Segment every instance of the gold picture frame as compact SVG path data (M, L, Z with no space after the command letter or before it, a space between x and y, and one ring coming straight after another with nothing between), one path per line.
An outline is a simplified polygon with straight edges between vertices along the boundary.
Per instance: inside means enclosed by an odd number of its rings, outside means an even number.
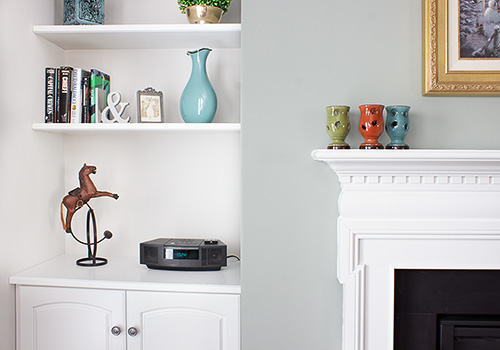
M450 61L451 56L450 47L451 41L456 40L459 46L460 29L458 24L456 30L457 35L450 35L450 22L450 2L455 1L452 6L460 6L460 0L423 0L423 31L422 35L423 47L423 95L500 95L500 69L496 70L478 68L474 68L474 62L484 61L488 58L470 59L467 63L471 68L465 70L450 68ZM458 23L459 11L452 14L457 16Z

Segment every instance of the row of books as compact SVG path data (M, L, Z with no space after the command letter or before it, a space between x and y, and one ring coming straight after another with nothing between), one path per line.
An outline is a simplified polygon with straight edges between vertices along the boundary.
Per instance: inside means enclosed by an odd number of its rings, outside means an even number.
M106 106L106 98L110 91L110 75L96 69L87 70L80 68L75 68L67 66L60 67L46 67L45 72L45 123L95 123L99 121L100 113Z

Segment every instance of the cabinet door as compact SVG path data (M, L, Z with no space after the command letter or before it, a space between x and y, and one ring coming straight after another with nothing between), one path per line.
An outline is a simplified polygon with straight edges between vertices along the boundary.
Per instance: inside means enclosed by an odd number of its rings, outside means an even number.
M126 340L125 331L118 335L113 335L111 330L115 325L124 331L125 291L62 288L19 286L17 292L18 335L17 333L18 350L124 350Z
M193 293L141 292L127 292L127 324L129 328L134 327L138 332L136 336L128 336L128 350L239 350L239 295L232 295Z

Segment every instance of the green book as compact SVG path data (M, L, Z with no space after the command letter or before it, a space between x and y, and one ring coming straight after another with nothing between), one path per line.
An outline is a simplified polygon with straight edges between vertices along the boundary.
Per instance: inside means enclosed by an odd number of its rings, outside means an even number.
M96 123L100 121L101 114L102 110L106 107L107 97L110 92L110 76L107 74L96 69L91 69L90 78L90 123Z

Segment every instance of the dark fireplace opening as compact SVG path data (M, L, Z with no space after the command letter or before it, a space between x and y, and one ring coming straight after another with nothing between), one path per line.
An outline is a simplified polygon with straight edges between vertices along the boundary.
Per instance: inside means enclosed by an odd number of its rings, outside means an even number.
M395 271L394 330L394 350L500 350L500 270L421 270L399 269Z

